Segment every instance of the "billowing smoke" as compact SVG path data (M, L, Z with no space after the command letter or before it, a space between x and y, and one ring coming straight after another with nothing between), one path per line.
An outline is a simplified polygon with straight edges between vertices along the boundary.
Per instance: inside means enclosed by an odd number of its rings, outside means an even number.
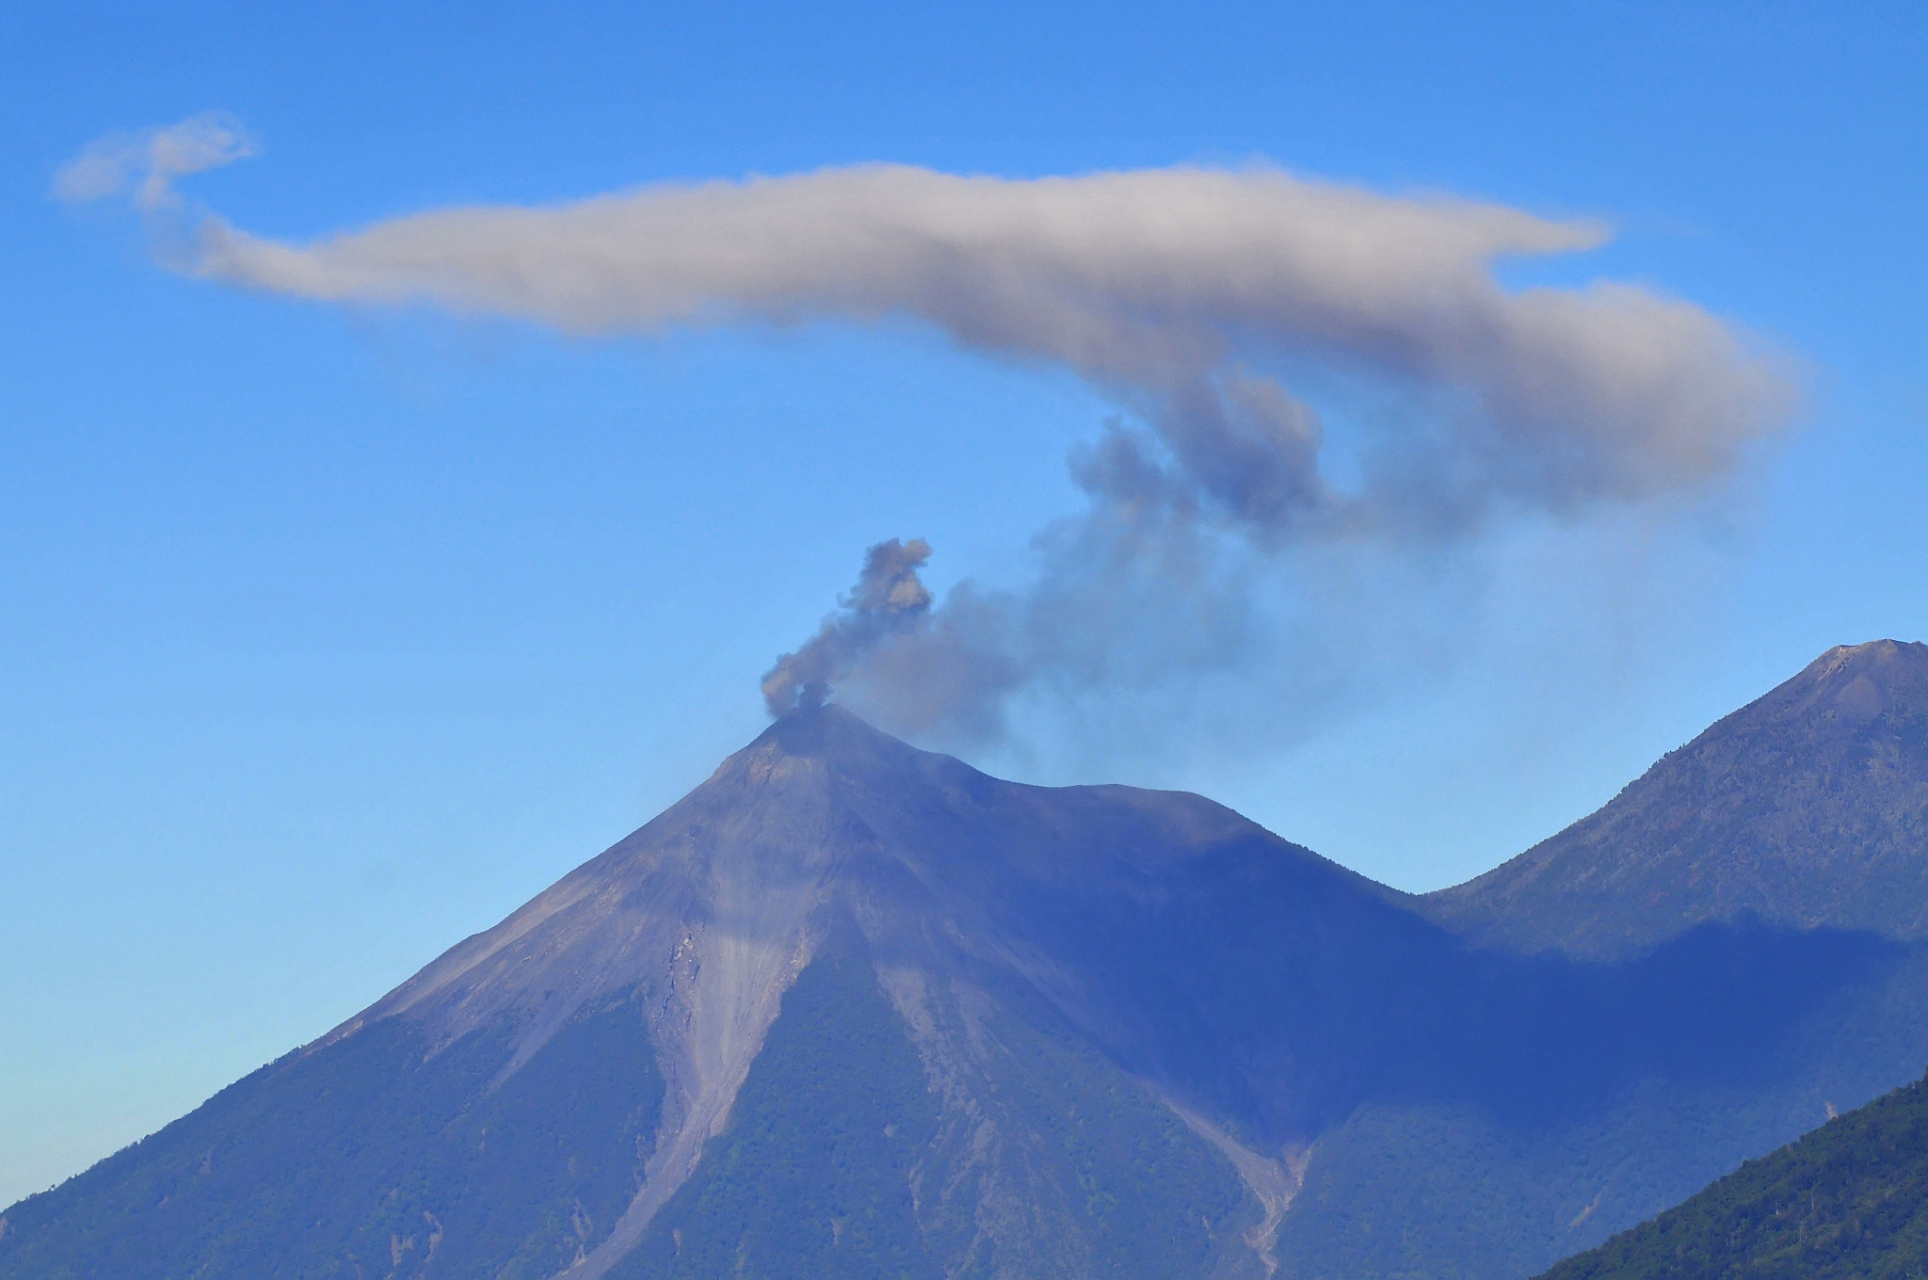
M794 652L783 655L760 683L770 715L780 716L792 710L821 705L833 687L848 677L885 638L910 632L928 615L933 599L916 572L930 557L930 546L919 538L907 543L894 539L869 547L856 588L840 602L842 611L826 619L815 636Z
M1164 671L1234 669L1254 651L1253 582L1295 549L1372 545L1397 551L1451 546L1510 513L1564 518L1695 490L1729 473L1789 420L1797 398L1781 364L1735 327L1686 302L1634 284L1505 288L1494 269L1506 260L1575 253L1605 242L1606 227L1441 196L1395 197L1257 167L1233 171L1186 167L1018 181L875 164L773 178L654 186L548 207L475 207L428 211L300 245L261 239L207 216L181 269L236 285L343 304L428 304L467 314L518 317L582 334L832 321L931 326L965 349L1003 360L1068 368L1119 407L1122 416L1071 459L1088 507L1036 535L1034 581L1004 592L963 584L936 604L916 574L929 550L920 542L872 547L859 586L818 635L778 663L764 683L774 713L837 693L890 727L953 740L996 734L1013 696L1157 682ZM70 196L134 189L137 201L166 198L169 177L248 152L219 138L179 159L156 143L90 148L61 179Z

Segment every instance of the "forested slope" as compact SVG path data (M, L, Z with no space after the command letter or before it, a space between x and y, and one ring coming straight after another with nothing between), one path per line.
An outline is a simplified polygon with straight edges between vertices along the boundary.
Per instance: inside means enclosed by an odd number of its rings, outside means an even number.
M1675 1208L1549 1270L1543 1280L1839 1280L1913 1277L1928 1273L1928 1079L1903 1088L1836 1119L1802 1139L1748 1164Z

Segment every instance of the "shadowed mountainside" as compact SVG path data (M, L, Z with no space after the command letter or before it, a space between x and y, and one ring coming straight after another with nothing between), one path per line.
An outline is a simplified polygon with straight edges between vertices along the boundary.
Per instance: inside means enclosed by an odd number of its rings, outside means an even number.
M1928 935L1928 645L1881 641L1832 649L1791 679L1663 758L1599 811L1481 877L1425 898L1428 913L1478 942L1521 950L1560 949L1579 956L1628 955L1704 922L1749 916L1797 928L1835 926L1912 939Z

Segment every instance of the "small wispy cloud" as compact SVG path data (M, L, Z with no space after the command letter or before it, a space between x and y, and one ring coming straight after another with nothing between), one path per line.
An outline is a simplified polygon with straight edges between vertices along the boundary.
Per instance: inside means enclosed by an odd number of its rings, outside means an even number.
M169 126L111 134L96 140L54 174L53 196L71 203L126 197L139 209L151 211L178 207L180 200L172 185L177 178L214 169L258 154L258 147L239 122L224 113L206 112Z

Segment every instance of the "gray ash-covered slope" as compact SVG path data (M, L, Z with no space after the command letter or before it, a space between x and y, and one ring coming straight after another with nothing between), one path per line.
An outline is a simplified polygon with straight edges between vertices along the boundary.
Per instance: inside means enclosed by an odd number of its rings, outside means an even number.
M1912 939L1928 935L1928 645L1884 640L1830 650L1797 675L1662 759L1602 809L1494 870L1426 900L1433 916L1483 943L1522 949L1558 948L1575 955L1621 957L1705 922L1750 916L1799 928L1835 926Z
M1914 951L1870 934L1710 924L1622 964L1474 948L1387 891L1196 796L1108 787L1051 789L1009 784L887 738L833 707L784 718L672 809L319 1041L246 1078L172 1126L0 1216L0 1280L372 1277L998 1277L1520 1277L1646 1216L1815 1123L1828 1100L1849 1106L1919 1072L1927 1023L1893 997Z

